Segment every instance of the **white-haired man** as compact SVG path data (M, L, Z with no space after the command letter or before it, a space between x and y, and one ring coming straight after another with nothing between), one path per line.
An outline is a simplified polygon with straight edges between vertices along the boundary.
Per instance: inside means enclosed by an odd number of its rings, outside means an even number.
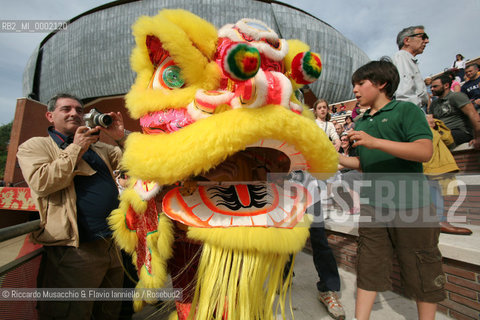
M393 57L393 62L397 68L400 76L400 82L397 90L395 96L397 100L408 101L413 103L422 108L426 111L426 107L428 103L428 95L426 87L418 66L416 56L423 53L426 46L429 42L429 37L425 32L423 26L419 25L420 26L411 26L403 29L397 36L397 43L399 50Z

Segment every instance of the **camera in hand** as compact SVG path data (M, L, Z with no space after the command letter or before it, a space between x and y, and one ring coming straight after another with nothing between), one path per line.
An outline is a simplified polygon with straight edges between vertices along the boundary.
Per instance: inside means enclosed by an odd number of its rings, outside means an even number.
M103 126L101 127L108 128L113 122L113 120L111 116L102 113L95 108L92 108L89 113L85 114L83 118L85 122L85 125L90 128L94 128L97 126Z

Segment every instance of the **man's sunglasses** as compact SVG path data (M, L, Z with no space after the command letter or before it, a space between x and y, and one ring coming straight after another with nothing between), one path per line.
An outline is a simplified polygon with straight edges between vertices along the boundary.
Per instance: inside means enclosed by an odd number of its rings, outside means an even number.
M418 33L410 35L407 37L412 37L421 36L422 40L430 39L429 38L427 34L423 32L424 33Z

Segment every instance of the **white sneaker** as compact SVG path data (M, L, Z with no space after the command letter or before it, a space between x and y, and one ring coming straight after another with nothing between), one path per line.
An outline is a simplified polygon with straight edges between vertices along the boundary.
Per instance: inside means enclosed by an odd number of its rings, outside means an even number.
M321 303L326 307L328 313L333 319L338 320L345 320L345 312L343 308L343 307L339 301L337 294L333 291L327 291L325 292L319 292L318 298Z

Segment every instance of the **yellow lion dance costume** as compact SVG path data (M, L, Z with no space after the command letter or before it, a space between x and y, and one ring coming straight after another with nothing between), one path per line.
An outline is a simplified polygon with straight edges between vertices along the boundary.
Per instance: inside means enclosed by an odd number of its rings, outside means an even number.
M338 159L332 144L314 122L312 114L295 96L294 90L317 79L321 71L320 56L308 51L308 46L300 41L279 39L276 33L262 22L245 18L232 25L226 25L217 31L213 25L185 10L161 10L157 16L139 18L133 28L136 44L130 62L138 77L126 97L126 105L132 117L139 120L144 133L132 133L127 140L123 163L130 177L129 188L122 193L120 207L113 211L109 219L117 242L127 252L131 254L139 276L138 288L162 288L170 272L174 288L183 288L182 300L176 301L177 313L173 316L184 319L271 319L275 316L274 302L278 293L282 316L285 317L284 303L291 276L284 282L283 271L290 256L301 250L308 236L309 219L303 214L312 201L308 192L303 186L270 180L266 175L303 170L324 174L324 179L336 171ZM145 302L136 300L133 304L138 311Z

